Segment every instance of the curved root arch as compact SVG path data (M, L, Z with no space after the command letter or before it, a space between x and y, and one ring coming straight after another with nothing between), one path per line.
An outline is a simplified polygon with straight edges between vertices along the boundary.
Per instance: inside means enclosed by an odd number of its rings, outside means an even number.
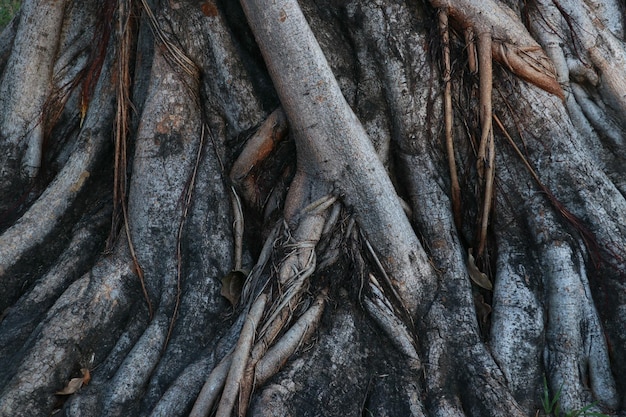
M610 1L593 8L583 1L537 2L517 11L499 1L431 1L438 12L439 29L428 32L435 10L414 2L242 0L242 10L228 2L109 1L99 15L90 2L44 6L28 1L20 22L11 27L13 50L2 67L0 145L7 160L0 191L25 184L51 161L62 167L45 192L0 237L0 287L6 295L0 331L0 412L16 416L24 406L45 414L60 407L66 415L285 415L300 412L332 415L359 414L511 416L534 414L545 389L565 410L619 410L626 374L625 290L626 204L624 158L617 150L624 142L624 31L618 3ZM72 25L82 18L116 29L94 47L101 56L83 51L97 36L87 37ZM126 232L102 255L107 215L124 210ZM65 92L62 111L42 118L51 89ZM45 153L45 126L63 138L51 157ZM88 107L77 89L86 73L93 77ZM31 269L30 255L43 251L36 259L49 255L44 272ZM108 144L108 131L117 127L115 151ZM100 195L115 185L114 205ZM116 166L115 179L107 173L111 152ZM43 14L45 28L27 30ZM59 120L54 130L36 120ZM523 26L522 12L530 17L530 28ZM27 67L21 54L39 65ZM219 292L234 305L235 316Z

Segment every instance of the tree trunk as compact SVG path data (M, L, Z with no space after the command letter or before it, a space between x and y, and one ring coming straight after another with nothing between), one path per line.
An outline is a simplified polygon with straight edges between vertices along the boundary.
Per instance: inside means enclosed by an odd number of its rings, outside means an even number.
M27 0L0 36L0 402L0 415L137 416L325 415L440 416L626 415L626 157L626 77L625 8L621 2L580 0L488 1L303 0L179 1L144 0L60 1Z

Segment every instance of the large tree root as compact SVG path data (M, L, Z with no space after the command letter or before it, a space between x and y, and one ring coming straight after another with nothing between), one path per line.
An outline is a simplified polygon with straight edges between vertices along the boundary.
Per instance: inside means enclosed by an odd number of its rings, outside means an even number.
M107 126L111 123L112 115L110 108L113 92L110 86L100 84L97 92L102 99L89 112L78 138L79 142L62 169L46 190L20 219L0 236L0 283L4 296L0 305L0 310L3 310L14 301L19 292L28 283L12 277L32 261L29 257L36 256L36 251L41 251L54 234L62 234L71 220L71 211L77 207L76 201L80 198L85 198L85 191L93 182L89 177L97 172L100 161L107 149ZM28 279L28 275L22 275L24 279ZM60 241L58 247L66 242ZM55 250L49 247L51 253ZM108 67L103 71L108 72Z
M3 144L12 145L19 150L15 154L13 149L6 149L12 151L8 159L21 157L21 172L13 173L19 176L35 177L41 165L43 141L44 137L43 111L50 89L54 63L60 40L66 1L55 2L54 7L39 7L36 1L26 1L22 7L21 18L39 22L35 32L26 24L20 26L16 35L16 40L0 86L1 106L3 118L0 124L3 137L7 139ZM11 177L2 179L4 190L7 182L13 181Z
M97 205L55 250L60 256L31 291L24 280L6 280L66 222L76 199L88 191L86 175L107 150L102 130L112 119L111 65L105 62L99 95L107 99L89 106L79 138L92 138L76 148L49 189L0 240L0 282L17 302L0 321L1 414L16 415L24 408L51 411L68 381L90 368L91 382L66 398L64 415L247 415L293 415L304 409L335 416L354 409L354 415L515 416L535 414L545 378L552 396L559 392L561 409L575 410L597 401L595 412L617 408L626 382L624 259L626 213L622 161L612 147L624 142L623 126L605 115L620 112L621 72L591 49L585 52L601 74L575 68L555 44L544 46L557 59L557 81L543 52L510 9L499 2L432 1L462 27L470 60L474 59L472 32L478 37L477 59L469 68L479 72L479 96L451 93L457 86L450 56L457 53L454 35L444 43L444 96L433 82L441 77L429 65L421 4L348 1L329 5L300 3L322 37L319 45L295 0L244 0L244 7L283 108L265 116L277 103L265 75L257 75L255 59L234 59L248 53L231 35L237 12L223 16L224 5L171 2L166 14L149 16L161 47L137 66L137 120L127 225L134 255L123 238L96 262L104 238L101 229L109 204ZM243 137L264 117L230 172L236 190L263 219L263 242L242 241L242 212L224 184L226 166L233 157L227 138ZM298 161L261 179L255 170L276 152L286 134L296 143ZM236 316L220 314L231 307L219 296L220 277L252 267L239 297L231 298ZM601 23L594 33L613 47L623 30L611 16L616 6L608 1L595 12ZM505 95L493 79L492 59L549 93L515 80L506 81L516 94ZM137 279L141 263L147 293L156 308L150 319ZM568 121L559 82L565 87L567 110L590 118L573 127ZM9 332L35 309L34 301L50 309L14 332ZM478 101L479 111L452 124L452 114ZM559 13L586 23L569 2L560 2ZM37 224L44 206L56 207L52 224ZM587 84L601 77L601 97L590 96ZM504 112L492 121L493 109L515 108L525 120L519 124L516 114ZM154 42L144 22L138 44ZM481 288L471 285L476 273L492 280ZM56 79L72 80L75 74L54 69ZM467 251L477 247L482 274ZM34 239L19 239L26 225L35 232ZM600 156L601 165L590 162L586 150ZM233 237L231 212L239 214ZM586 50L595 46L583 38L578 43ZM131 73L118 66L118 81ZM466 135L480 138L474 150ZM166 19L171 33L157 27ZM14 107L15 96L0 104ZM277 183L269 193L263 181ZM346 27L334 24L339 14ZM148 78L152 87L140 90Z

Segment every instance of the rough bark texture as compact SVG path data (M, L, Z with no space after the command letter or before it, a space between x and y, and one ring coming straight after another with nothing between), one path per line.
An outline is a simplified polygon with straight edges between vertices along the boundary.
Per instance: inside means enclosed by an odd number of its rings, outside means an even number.
M625 6L619 1L564 0L507 1L311 0L173 1L151 0L61 1L27 0L0 39L0 416L203 416L208 415L325 416L532 416L545 413L541 397L557 398L560 410L626 415L626 116Z

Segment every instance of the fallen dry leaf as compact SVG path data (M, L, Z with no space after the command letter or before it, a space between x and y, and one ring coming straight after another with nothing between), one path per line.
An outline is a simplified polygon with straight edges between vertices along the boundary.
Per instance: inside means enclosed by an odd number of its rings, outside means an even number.
M81 368L81 372L83 376L82 377L72 378L68 383L62 390L55 392L56 395L71 395L78 391L83 385L87 385L91 378L89 369L85 368Z
M239 271L232 271L224 277L221 281L222 282L221 295L224 296L234 307L238 301L242 291L246 276L245 272Z
M473 282L482 288L489 290L492 290L492 284L487 275L480 271L476 265L473 255L471 247L468 251L468 272Z

